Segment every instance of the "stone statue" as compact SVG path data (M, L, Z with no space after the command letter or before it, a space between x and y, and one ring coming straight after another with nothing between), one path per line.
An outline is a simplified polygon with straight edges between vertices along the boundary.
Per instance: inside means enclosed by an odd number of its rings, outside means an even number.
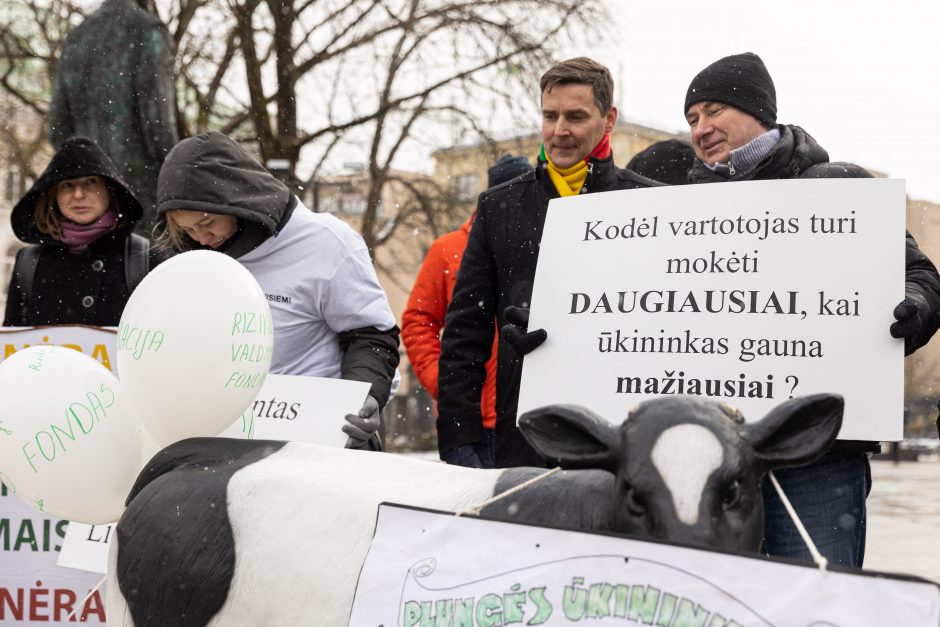
M64 43L55 75L50 113L50 138L56 149L72 135L83 135L94 139L110 157L144 207L144 217L139 226L139 230L149 230L153 223L157 176L164 157L178 140L171 44L166 26L154 15L141 6L147 0L105 0L102 5L69 34Z

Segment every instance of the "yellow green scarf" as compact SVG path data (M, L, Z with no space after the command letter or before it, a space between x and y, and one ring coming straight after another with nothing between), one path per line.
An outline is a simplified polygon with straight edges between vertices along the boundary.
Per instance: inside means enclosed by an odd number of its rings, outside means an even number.
M547 169L551 180L562 198L563 197L579 194L582 187L586 179L588 171L588 164L583 159L568 168L559 168L553 164L546 154L545 158L548 166Z
M608 131L592 152L584 159L566 169L559 168L552 163L547 154L542 144L539 157L546 162L550 178L558 192L563 197L579 194L588 174L588 163L591 158L600 159L606 159L611 155L610 144L610 135Z

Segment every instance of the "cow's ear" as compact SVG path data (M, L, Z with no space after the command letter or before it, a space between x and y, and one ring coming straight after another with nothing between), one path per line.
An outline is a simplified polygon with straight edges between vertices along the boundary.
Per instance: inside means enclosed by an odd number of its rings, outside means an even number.
M767 470L783 466L806 464L813 461L827 451L835 440L841 428L844 404L842 396L835 394L819 394L792 399L779 405L760 421L745 426L746 434L754 449L757 459L763 462Z
M574 405L551 405L527 412L520 417L518 425L525 438L548 463L568 469L592 468L616 471L618 463L620 446L618 429L607 421L585 408Z

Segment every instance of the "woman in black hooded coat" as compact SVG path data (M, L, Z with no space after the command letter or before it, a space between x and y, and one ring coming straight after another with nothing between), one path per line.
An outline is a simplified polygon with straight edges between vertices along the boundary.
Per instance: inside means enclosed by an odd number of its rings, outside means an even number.
M142 207L105 153L90 138L74 137L65 142L36 182L12 210L11 223L17 238L30 245L18 252L8 294L3 326L30 326L60 324L83 324L116 327L132 290L148 271L162 259L151 251L147 240L132 233L133 226L143 215Z

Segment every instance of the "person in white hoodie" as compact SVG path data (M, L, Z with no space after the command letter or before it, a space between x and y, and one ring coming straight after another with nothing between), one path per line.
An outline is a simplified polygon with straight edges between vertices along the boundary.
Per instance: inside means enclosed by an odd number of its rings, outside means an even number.
M363 407L346 416L347 447L382 450L378 434L380 410L388 400L399 359L399 330L363 239L349 225L330 215L310 212L292 192L235 142L219 132L209 132L182 141L171 150L161 167L157 188L158 244L175 250L212 249L236 258L259 283L271 307L275 336L271 373L339 378L368 382L372 386Z

